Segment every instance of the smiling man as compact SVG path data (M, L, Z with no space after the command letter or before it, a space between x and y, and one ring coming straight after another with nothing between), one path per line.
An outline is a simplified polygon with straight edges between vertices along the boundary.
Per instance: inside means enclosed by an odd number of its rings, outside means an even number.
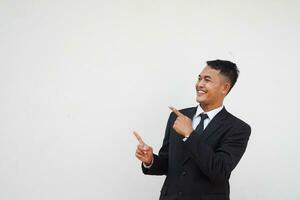
M235 84L238 77L239 71L236 65L230 61L220 60L207 61L207 64L199 75L196 84L196 98L198 105L194 107L183 109L179 111L170 106L172 112L169 117L162 146L158 154L154 154L152 147L146 144L139 135L138 133L134 132L139 142L136 151L136 157L142 161L142 169L144 174L153 175L167 175L162 187L160 196L160 200L229 200L229 180L231 172L236 166L240 160L246 149L251 130L249 125L233 115L226 110L223 104L224 99Z

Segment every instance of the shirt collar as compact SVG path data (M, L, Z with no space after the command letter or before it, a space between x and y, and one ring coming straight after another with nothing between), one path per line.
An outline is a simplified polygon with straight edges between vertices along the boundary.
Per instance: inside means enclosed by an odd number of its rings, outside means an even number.
M206 113L211 121L224 107L224 105L223 105L208 112L204 112L200 105L199 106L198 104L197 109L195 116L196 118L199 114L204 113Z

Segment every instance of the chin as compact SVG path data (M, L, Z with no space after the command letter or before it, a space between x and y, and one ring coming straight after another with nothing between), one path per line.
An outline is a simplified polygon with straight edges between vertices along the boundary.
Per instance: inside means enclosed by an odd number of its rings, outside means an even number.
M196 99L197 102L200 103L204 103L206 99L202 97L197 96Z

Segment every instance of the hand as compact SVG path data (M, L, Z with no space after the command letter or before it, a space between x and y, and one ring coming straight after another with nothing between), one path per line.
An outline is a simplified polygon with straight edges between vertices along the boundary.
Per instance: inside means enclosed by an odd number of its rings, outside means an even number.
M177 118L174 123L173 126L177 133L185 137L187 137L193 132L192 121L189 117L188 117L179 112L176 108L172 107L168 107L177 115Z
M152 163L153 159L153 151L152 147L147 145L142 139L137 132L134 131L133 133L139 142L139 144L137 146L136 152L135 154L138 159L147 165L150 165Z

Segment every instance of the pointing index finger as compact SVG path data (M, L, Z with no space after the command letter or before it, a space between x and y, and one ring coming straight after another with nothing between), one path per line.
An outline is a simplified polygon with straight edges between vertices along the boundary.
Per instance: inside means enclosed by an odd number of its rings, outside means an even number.
M136 131L133 131L133 133L139 142L140 144L144 145L145 144L141 137L140 136Z
M178 111L175 107L169 106L170 109L178 116L183 116L183 114Z

